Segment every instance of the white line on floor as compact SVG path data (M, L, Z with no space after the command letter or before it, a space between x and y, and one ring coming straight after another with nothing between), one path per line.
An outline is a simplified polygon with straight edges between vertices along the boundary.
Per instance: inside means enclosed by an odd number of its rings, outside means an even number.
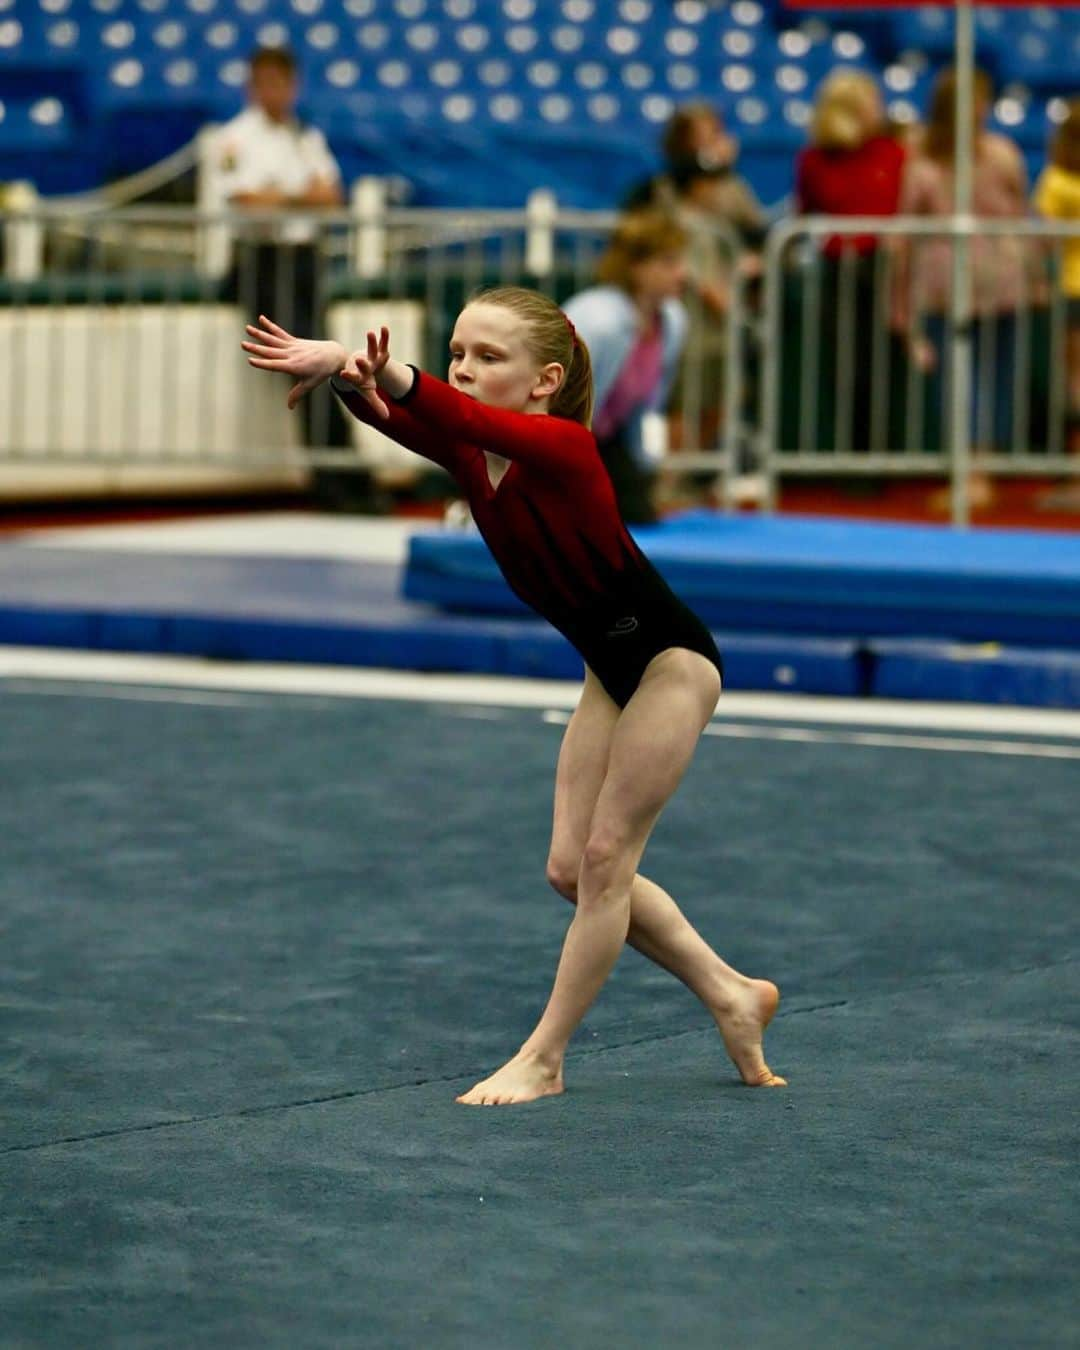
M986 740L975 737L965 739L838 730L812 730L807 728L716 722L704 727L704 736L738 739L866 746L1080 760L1080 746L1017 741ZM263 708L277 706L281 694L261 697L251 693L217 694L177 689L111 685L99 682L35 681L15 679L0 685L3 693L130 702L239 708ZM492 708L447 708L453 716L495 721L501 714ZM554 725L567 725L571 711L546 709L541 720Z
M338 517L308 513L278 512L243 516L219 516L136 524L86 525L30 531L11 537L20 547L212 556L320 558L389 563L404 563L411 535L441 528L439 520Z
M18 679L4 682L0 688L4 693L25 694L48 697L106 699L120 701L234 707L275 707L279 700L275 697L261 697L247 693L228 694L147 687L118 686L95 682L36 681Z
M581 688L577 682L490 676L427 674L408 671L266 663L222 663L196 658L166 657L0 646L0 679L74 681L120 686L147 685L199 690L456 703L460 705L574 709ZM726 725L729 718L867 728L909 727L920 731L954 731L980 734L1041 736L1080 741L1080 713L1058 710L773 694L725 693L720 700L718 725Z
M930 750L963 753L977 753L1080 760L1080 746L1018 741L986 740L974 737L968 739L836 730L823 731L792 727L765 727L758 725L718 723L705 726L703 735L760 740L765 739L813 743L827 743Z
M768 740L822 744L840 744L933 750L960 753L978 753L1080 760L1080 746L1037 742L987 740L973 736L965 739L955 738L840 730L816 730L800 727L731 723L720 720L709 724L702 730L705 736L735 739ZM544 712L543 721L556 725L566 725L571 717L566 711L549 709Z

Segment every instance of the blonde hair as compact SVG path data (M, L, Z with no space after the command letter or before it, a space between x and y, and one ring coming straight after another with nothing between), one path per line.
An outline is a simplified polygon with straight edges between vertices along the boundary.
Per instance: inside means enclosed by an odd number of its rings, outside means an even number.
M618 222L597 267L597 278L602 284L614 285L628 292L631 288L633 266L672 251L683 251L690 241L686 230L674 217L656 207L627 212Z
M555 363L561 364L565 372L561 383L549 403L549 414L590 426L593 407L593 381L590 355L586 343L576 332L567 316L551 299L537 291L518 286L503 286L478 291L469 298L468 304L492 305L508 309L524 322L526 347L539 366Z
M852 150L860 147L875 133L866 126L866 105L869 98L880 99L878 86L872 77L864 72L852 70L837 70L828 76L819 89L810 129L810 139L814 145L824 150Z
M1058 127L1052 139L1050 149L1050 159L1053 165L1070 173L1080 174L1080 96L1068 100L1066 117Z

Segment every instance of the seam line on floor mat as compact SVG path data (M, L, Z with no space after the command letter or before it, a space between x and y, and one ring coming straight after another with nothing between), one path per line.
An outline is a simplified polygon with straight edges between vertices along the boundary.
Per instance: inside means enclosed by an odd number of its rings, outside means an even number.
M0 1157L57 1147L193 1125L221 1120L236 1120L288 1110L357 1099L407 1088L454 1082L485 1070L459 1071L452 1074L393 1082L367 1088L346 1091L297 1100L125 1126L0 1148ZM777 1013L776 1020L844 1007L901 992L931 988L952 982L968 981L973 983L986 978L986 974L966 974L948 975L917 985L870 994L864 999L855 998L834 1000L784 1009ZM673 1032L664 1032L577 1050L572 1057L578 1059L655 1042L659 1043L702 1033L701 1026ZM1060 961L1002 971L996 974L1010 977L1051 970L1075 964L1080 957L1071 956Z

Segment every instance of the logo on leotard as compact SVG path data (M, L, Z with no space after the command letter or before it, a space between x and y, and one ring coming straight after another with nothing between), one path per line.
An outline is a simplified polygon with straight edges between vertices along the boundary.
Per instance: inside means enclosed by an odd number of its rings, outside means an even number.
M639 620L634 616L626 616L616 621L614 627L608 631L607 636L616 636L633 632L639 627Z

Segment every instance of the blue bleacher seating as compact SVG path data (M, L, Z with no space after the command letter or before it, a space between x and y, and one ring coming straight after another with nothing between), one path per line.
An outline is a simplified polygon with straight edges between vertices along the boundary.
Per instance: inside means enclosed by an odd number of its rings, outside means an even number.
M662 124L679 102L708 98L721 108L743 147L742 168L766 201L777 200L790 188L793 153L804 142L816 89L830 70L845 63L877 71L892 115L907 121L923 111L934 68L952 57L953 23L948 8L802 14L769 0L395 0L0 0L0 86L9 108L0 132L0 180L25 173L42 142L60 147L77 140L82 152L63 188L137 169L184 142L203 121L227 119L243 105L247 57L256 45L290 45L304 72L303 112L324 126L347 175L390 168L415 180L417 203L520 204L533 173L554 184L569 204L611 205L631 182L656 168ZM996 107L995 125L1017 137L1035 164L1051 130L1046 111L1052 100L1080 86L1080 10L1024 7L978 10L979 57L1006 88ZM56 99L64 114L54 125L36 122L24 111L33 99ZM38 179L55 191L64 160L38 155Z
M0 102L0 147L18 148L40 153L59 148L67 148L73 141L73 130L68 108L56 97L46 96L38 99Z

